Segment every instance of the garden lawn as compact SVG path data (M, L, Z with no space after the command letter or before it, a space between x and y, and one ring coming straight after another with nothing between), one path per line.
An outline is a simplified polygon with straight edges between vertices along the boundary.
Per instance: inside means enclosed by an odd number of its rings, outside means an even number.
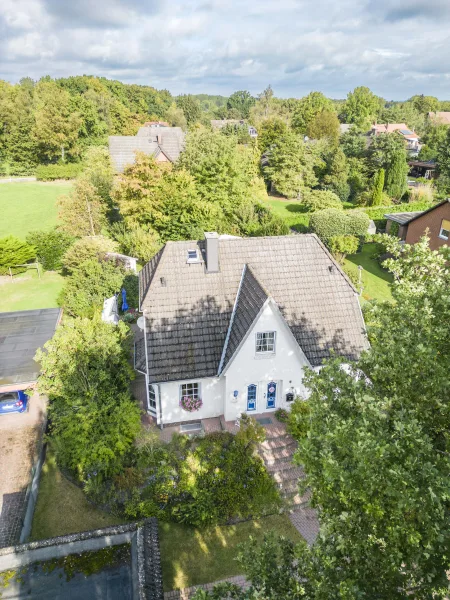
M123 522L109 514L93 507L86 499L82 490L69 481L62 475L57 466L54 454L48 446L46 458L42 471L37 502L32 524L31 541L49 538L57 536L111 526Z
M0 238L11 235L24 239L29 231L37 229L49 229L57 223L57 209L56 202L59 196L66 194L70 191L71 183L49 183L33 182L21 183L0 183Z
M238 575L243 573L235 560L238 550L238 544L245 542L252 536L258 540L262 540L264 533L272 530L296 542L301 539L300 535L292 525L287 515L274 515L255 521L249 521L233 525L212 527L204 529L198 529L174 523L159 523L164 590L168 591L200 584L213 582L221 579Z
M364 301L378 300L379 301L392 300L391 285L393 281L393 277L391 273L381 268L379 262L372 257L377 249L377 244L365 244L361 253L348 256L345 260L345 265L350 268L354 269L353 265L357 266L359 265L363 266L362 277L363 290L362 299Z
M54 308L58 306L57 302L57 298L63 286L64 279L59 273L50 271L41 273L41 278L39 278L35 269L29 269L24 273L14 276L12 281L7 277L0 277L0 312L41 309L42 308Z
M288 225L290 227L301 233L305 233L308 231L309 219L309 214L303 205L296 200L288 200L277 197L270 197L265 201L272 209L274 213L283 218L283 219Z

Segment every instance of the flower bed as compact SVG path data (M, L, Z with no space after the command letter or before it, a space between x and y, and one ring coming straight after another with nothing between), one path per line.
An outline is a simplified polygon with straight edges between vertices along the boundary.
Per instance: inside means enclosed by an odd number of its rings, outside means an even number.
M188 412L193 412L197 411L201 408L203 403L201 399L199 398L194 398L190 396L184 396L180 399L179 403L183 410L184 410Z

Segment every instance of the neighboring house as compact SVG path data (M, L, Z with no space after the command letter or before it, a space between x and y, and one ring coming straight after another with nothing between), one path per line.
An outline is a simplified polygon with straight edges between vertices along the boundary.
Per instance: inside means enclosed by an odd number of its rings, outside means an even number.
M0 313L0 400L2 394L27 390L35 385L39 376L40 368L34 359L37 349L43 346L47 341L51 339L61 319L62 309L55 309L43 309Z
M382 133L389 133L398 132L404 138L408 151L414 152L418 152L420 148L419 140L419 136L415 132L410 130L404 122L399 124L374 124L371 129L370 134L376 136Z
M428 115L428 119L435 125L450 125L450 112L446 111L440 111L436 112L429 112Z
M226 126L229 125L242 126L246 124L244 120L232 119L224 119L222 120L211 120L211 125L213 129L221 129ZM247 124L248 132L251 138L255 138L258 136L257 131L253 126Z
M440 203L425 211L419 212L411 212L388 214L383 215L387 220L386 232L390 232L394 223L398 224L398 237L408 244L413 244L420 240L428 228L429 244L431 249L435 250L444 245L450 245L450 198Z
M218 417L233 421L243 412L258 414L289 407L295 396L308 397L303 381L305 367L317 368L334 352L349 359L356 359L367 346L363 319L355 289L320 240L313 234L273 237L235 238L206 232L204 241L168 242L140 272L140 308L144 315L144 335L135 346L135 367L146 379L147 407L160 426ZM185 395L203 401L199 411L187 412L179 403Z
M180 127L169 127L162 123L150 122L139 129L136 136L109 136L109 150L112 162L116 172L121 173L127 165L133 164L135 160L135 153L138 151L154 157L157 162L174 162L178 159L180 154L184 147L185 135L183 131Z

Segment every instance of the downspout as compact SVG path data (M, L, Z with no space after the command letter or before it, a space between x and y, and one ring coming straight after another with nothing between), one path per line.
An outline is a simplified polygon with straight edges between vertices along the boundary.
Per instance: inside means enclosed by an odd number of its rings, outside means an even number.
M146 319L146 311L145 308L143 312L144 322L144 342L145 352L146 366L145 375L146 387L147 409L147 413L151 412L150 411L149 396L149 388L148 365L148 355L147 342Z

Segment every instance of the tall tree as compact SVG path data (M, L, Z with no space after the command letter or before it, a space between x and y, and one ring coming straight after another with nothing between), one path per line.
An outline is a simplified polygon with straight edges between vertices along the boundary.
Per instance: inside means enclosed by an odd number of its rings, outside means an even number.
M409 169L406 161L404 152L396 152L393 157L387 168L385 185L386 193L392 198L396 200L400 200L407 189L407 174Z
M127 453L140 429L139 408L130 396L129 387L133 374L129 362L129 329L122 321L115 327L98 319L66 319L43 349L37 351L36 359L41 363L41 373L38 383L39 392L49 397L49 414L51 418L50 438L57 453L58 462L83 482L90 477L111 476L120 469L122 457Z
M312 148L304 143L301 137L291 132L289 132L277 141L270 150L268 154L268 164L263 169L265 178L273 184L278 192L288 197L300 197L302 192L307 188L314 187L317 183L317 178L314 170L319 161Z
M193 95L188 94L186 95L181 95L176 98L176 106L182 110L188 126L192 126L192 125L200 120L201 112L200 105L198 101Z
M287 126L283 120L279 118L270 118L263 121L262 122L258 129L258 136L257 141L259 149L263 152L269 148L281 137L287 133Z
M264 113L264 117L267 118L269 114L270 109L274 94L273 90L270 84L262 92L258 94L258 99L263 109Z
M326 138L333 144L337 144L339 139L340 131L340 124L336 113L328 110L323 110L316 114L312 121L308 125L306 131L309 138L316 139L321 139Z
M60 197L58 201L59 211L59 218L61 222L61 228L69 234L79 238L88 235L94 236L100 234L103 226L106 225L106 206L96 191L95 187L86 179L82 177L76 181L73 189L69 195Z
M245 119L249 117L251 107L255 104L255 100L248 91L237 91L230 96L227 101L227 109L234 109L238 111L240 118Z
M55 83L51 81L40 81L35 87L35 125L33 131L33 135L37 143L42 160L53 162L59 159L64 160L78 156L77 142L80 128L82 122L79 114L72 110L69 93L61 88Z
M373 93L370 89L364 86L361 86L356 88L348 94L343 110L346 122L355 124L359 129L367 130L377 117L380 111L384 105L384 101Z
M309 126L318 114L323 111L333 112L334 108L331 100L325 97L323 93L319 92L312 92L300 100L296 105L292 119L292 126L294 130L302 134L306 134Z
M340 147L338 147L329 152L325 157L326 166L321 179L321 185L324 189L328 189L337 194L342 201L347 201L350 193L350 187L348 183L348 168L346 156Z
M383 198L383 194L385 179L385 172L383 167L376 172L370 197L370 206L378 206L382 204Z

